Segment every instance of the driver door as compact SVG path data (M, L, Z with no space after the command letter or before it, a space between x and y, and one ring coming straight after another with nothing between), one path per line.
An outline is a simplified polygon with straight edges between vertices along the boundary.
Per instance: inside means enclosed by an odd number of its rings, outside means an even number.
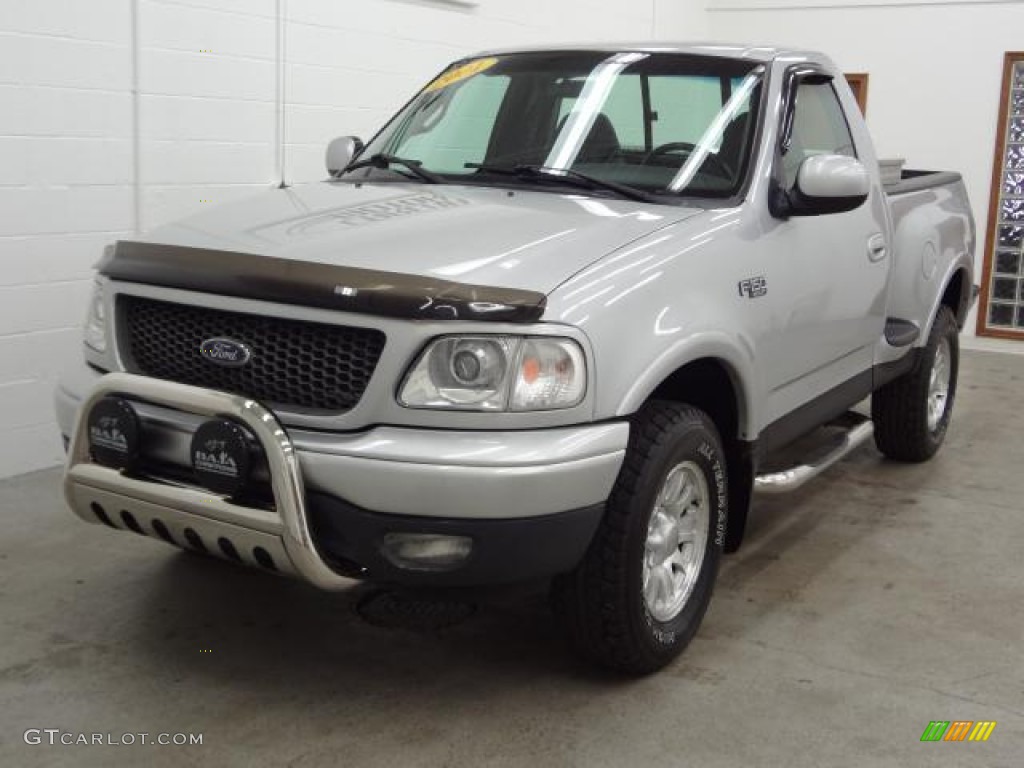
M874 184L868 200L856 209L842 213L773 219L766 237L770 262L769 284L773 293L774 319L764 334L761 358L767 392L768 423L802 412L809 422L824 411L842 410L870 393L873 350L884 329L888 257L883 248L880 258L878 244L886 228L881 190ZM858 150L830 76L806 70L792 78L787 107L783 115L774 171L776 181L783 190L793 189L801 163L816 154L838 154L857 157Z

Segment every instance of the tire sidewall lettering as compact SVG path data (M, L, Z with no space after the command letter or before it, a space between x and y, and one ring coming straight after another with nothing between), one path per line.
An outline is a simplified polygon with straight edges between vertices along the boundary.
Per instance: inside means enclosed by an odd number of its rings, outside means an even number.
M698 453L710 464L710 474L709 479L713 481L716 499L714 544L718 547L723 546L725 537L727 518L727 498L726 475L721 458L715 447L709 441L704 441L698 448Z

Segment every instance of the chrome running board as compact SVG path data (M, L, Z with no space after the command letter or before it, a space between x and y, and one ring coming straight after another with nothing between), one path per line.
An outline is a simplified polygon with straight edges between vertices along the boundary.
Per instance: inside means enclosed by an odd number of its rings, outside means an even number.
M850 412L844 418L852 422L835 447L820 457L811 462L797 465L793 467L756 476L754 486L756 492L764 494L780 494L792 492L823 472L859 447L873 436L874 428L870 418Z

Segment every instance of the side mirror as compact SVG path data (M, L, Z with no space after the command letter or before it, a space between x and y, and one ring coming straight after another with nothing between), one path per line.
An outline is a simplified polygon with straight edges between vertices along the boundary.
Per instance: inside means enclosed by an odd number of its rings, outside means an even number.
M793 216L809 216L847 212L856 209L868 199L871 183L867 170L863 164L854 158L841 155L822 154L808 158L800 165L794 187L788 194L788 215Z
M351 163L353 159L364 147L362 140L354 136L337 137L329 143L326 152L326 164L329 175L337 176Z

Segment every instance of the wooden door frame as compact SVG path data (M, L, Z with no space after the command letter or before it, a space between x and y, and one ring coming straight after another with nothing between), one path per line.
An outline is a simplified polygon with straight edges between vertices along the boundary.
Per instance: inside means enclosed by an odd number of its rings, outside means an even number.
M844 73L844 76L854 92L855 97L861 110L862 116L866 116L866 111L868 94L869 74L865 72L860 72L856 73ZM852 88L854 82L858 83L859 89Z
M997 249L999 210L999 203L1005 157L1010 95L1012 84L1014 64L1024 61L1024 51L1009 51L1004 54L1003 74L1001 83L1000 100L994 150L987 226L980 295L976 323L976 335L981 336L1019 340L1024 340L1024 329L1017 331L1000 328L989 328L987 319L995 254Z

